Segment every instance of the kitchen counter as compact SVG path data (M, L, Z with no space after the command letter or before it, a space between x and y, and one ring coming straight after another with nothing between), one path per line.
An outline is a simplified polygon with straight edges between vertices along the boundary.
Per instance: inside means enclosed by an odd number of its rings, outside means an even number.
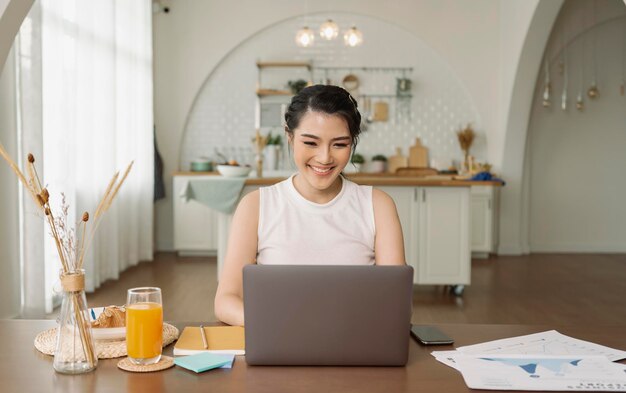
M400 176L387 174L365 173L359 173L355 174L345 174L348 179L360 185L385 186L417 186L440 187L459 187L482 186L494 186L499 187L503 183L496 181L484 181L456 180L448 175L442 175L421 177L409 176ZM246 186L259 186L272 185L285 179L285 176L281 176L273 177L250 177L246 179ZM218 172L174 172L172 176L220 176Z

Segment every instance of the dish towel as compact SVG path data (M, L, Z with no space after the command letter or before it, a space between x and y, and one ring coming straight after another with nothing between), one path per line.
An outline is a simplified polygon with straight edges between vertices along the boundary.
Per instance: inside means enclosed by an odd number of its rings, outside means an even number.
M179 196L186 202L192 199L197 201L210 208L223 213L228 214L233 212L239 200L240 195L245 183L246 178L229 178L217 177L214 179L189 180L185 186L183 187Z
M501 182L503 186L506 184L503 180L494 176L489 172L481 172L476 174L470 179L473 181L496 181Z

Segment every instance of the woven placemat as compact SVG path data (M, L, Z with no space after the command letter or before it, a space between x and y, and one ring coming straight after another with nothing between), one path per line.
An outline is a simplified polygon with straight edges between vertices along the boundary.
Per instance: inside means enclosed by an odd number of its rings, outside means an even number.
M125 340L112 341L110 340L95 340L96 353L99 359L104 359L117 358L128 355ZM56 327L42 332L37 335L34 341L35 348L41 352L48 355L54 355L56 344ZM164 347L170 344L178 338L179 334L179 330L175 327L167 323L163 323L163 345Z
M121 360L117 363L117 367L121 369L126 371L143 373L148 372L152 372L164 370L174 366L174 362L172 357L165 356L161 356L161 359L157 363L149 365L137 365L131 362L128 357Z

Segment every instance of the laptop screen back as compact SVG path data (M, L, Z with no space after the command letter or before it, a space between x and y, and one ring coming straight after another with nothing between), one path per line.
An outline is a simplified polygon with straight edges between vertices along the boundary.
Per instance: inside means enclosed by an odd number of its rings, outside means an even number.
M311 365L398 366L407 364L412 304L412 290L413 268L408 266L329 266L249 265L244 268L243 277L246 354L246 362L250 365Z

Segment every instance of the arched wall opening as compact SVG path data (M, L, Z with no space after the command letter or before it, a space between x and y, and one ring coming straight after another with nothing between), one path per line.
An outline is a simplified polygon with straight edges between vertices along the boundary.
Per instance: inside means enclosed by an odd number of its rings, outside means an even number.
M501 254L518 255L529 252L528 239L528 189L525 185L528 172L525 168L527 161L525 157L527 134L535 84L539 72L544 50L555 20L562 5L563 0L540 0L534 12L523 43L516 70L508 112L505 116L506 131L502 156L502 176L508 182L501 192L499 248L497 252Z
M529 252L626 252L626 211L623 207L623 197L626 193L626 184L623 171L626 166L626 156L623 151L626 144L626 93L623 86L626 70L626 6L619 0L585 1L565 0L553 28L544 52L541 70L536 80L528 130L526 159L529 217Z

